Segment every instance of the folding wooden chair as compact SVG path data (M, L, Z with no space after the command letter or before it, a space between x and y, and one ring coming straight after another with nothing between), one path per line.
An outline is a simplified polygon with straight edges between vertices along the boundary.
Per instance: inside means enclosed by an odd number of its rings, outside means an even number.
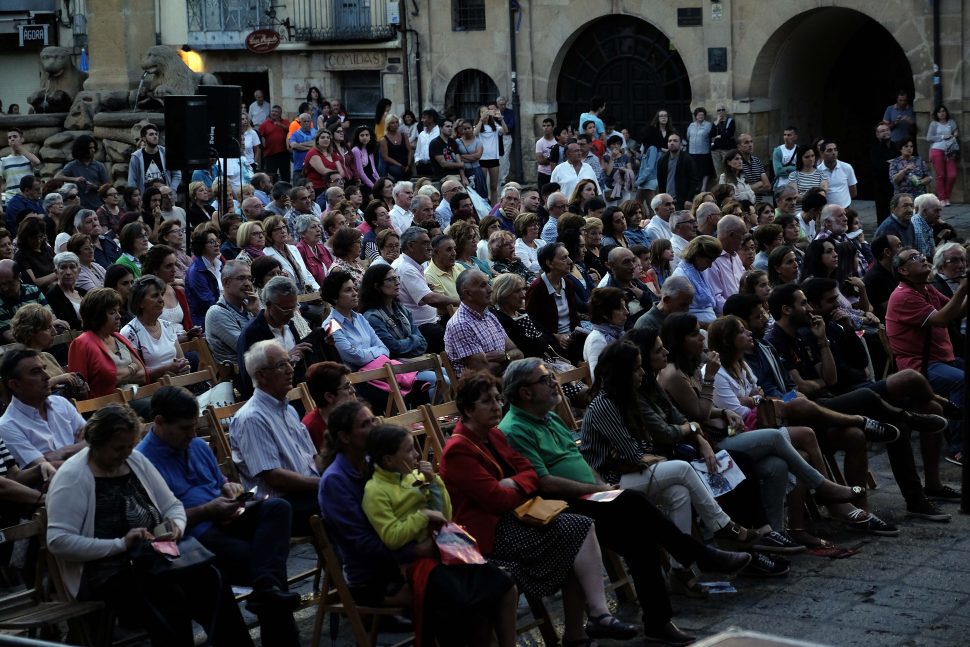
M199 362L198 367L200 371L212 367L214 376L219 368L219 364L215 361L210 348L204 336L200 336L179 344L184 355L185 353L194 352L198 355Z
M382 423L401 426L409 430L420 450L421 459L430 461L437 470L443 448L439 441L438 437L428 416L428 407L426 405L417 409L409 411L399 415L382 419Z
M51 344L52 347L60 345L68 345L81 334L80 331L73 330L69 330L52 337Z
M205 368L198 371L176 376L164 376L159 381L166 385L173 386L188 387L207 382L211 384L215 384L217 379L215 366L210 365Z
M135 399L150 398L159 390L164 386L165 386L164 377L159 380L150 384L143 386L139 386L135 394Z
M562 385L577 381L581 381L589 386L592 386L592 379L588 363L583 363L574 369L554 374L557 384L556 388L560 396L559 404L556 407L555 411L571 431L578 431L581 426L582 422L581 418L577 420L567 399Z
M102 637L94 635L91 624L82 620L88 616L99 616L96 626L106 629L104 621L105 608L104 603L99 601L81 602L70 600L53 559L49 554L46 543L46 512L42 509L30 521L0 530L0 544L25 539L38 541L40 547L32 589L0 599L0 629L11 631L23 631L31 638L36 638L41 628L66 622L71 632L82 644L94 647L103 643ZM48 584L53 590L53 596L46 593Z
M115 389L112 393L102 396L85 400L73 400L75 407L82 416L86 414L92 413L110 404L125 404L131 400L132 395L130 390Z
M344 578L340 561L319 516L313 515L310 520L314 543L324 574L315 617L311 645L319 646L324 618L328 612L346 616L349 621L355 644L359 647L376 644L380 617L404 614L405 609L401 607L368 607L356 605ZM336 626L332 625L331 640L336 641ZM371 620L369 631L365 626L363 617L367 617ZM398 644L399 645L413 644L413 637Z
M228 434L228 423L246 402L241 402L222 407L208 406L204 413L206 424L210 431L210 443L221 469L228 480L235 482L241 482L238 470L233 460Z
M461 419L455 402L451 401L438 405L424 405L426 416L430 430L429 432L435 436L435 442L442 448L450 436L455 424Z
M392 390L397 392L394 401L404 402L399 385L394 376L408 373L424 371L431 371L435 373L435 395L432 404L445 401L444 391L451 388L446 388L440 361L436 355L426 355L398 364L389 363L385 365L391 376L388 382ZM402 413L408 409L406 408L389 413Z
M307 386L305 382L302 382L291 389L287 394L287 401L289 402L300 401L306 414L310 412L317 407L310 394Z
M438 354L439 360L442 367L448 376L451 386L451 392L448 400L454 400L455 396L457 383L459 379L453 365L450 360L446 352L442 352Z
M392 384L394 380L393 374L388 370L387 365L382 367L365 371L359 371L353 372L348 375L348 380L354 385L374 381L384 381L388 386L388 397L387 404L385 408L384 415L390 415L395 411L407 411L407 407L403 399L399 390L395 390Z

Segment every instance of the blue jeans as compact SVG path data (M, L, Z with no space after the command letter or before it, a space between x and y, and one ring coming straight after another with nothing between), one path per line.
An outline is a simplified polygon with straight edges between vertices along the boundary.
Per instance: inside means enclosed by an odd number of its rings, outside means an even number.
M963 358L958 358L951 363L931 362L928 367L927 377L935 393L947 398L956 406L962 409L964 405L965 364ZM950 426L951 435L948 449L951 454L962 450L963 444L963 436L962 421L951 421Z

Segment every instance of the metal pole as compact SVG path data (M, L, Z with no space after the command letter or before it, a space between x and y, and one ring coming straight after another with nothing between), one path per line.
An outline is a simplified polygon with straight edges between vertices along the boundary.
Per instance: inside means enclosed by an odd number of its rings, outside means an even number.
M520 119L520 107L517 77L517 66L515 16L518 6L517 0L509 0L510 55L510 62L511 98L514 117L514 131L512 135L512 149L510 153L510 176L519 180L523 180L521 152L521 136L523 124Z
M970 462L967 458L968 444L967 434L970 429L970 412L968 412L967 403L970 403L970 383L965 379L962 427L963 438L962 445L961 493L961 512L964 514L970 514L970 479ZM965 361L967 366L970 366L970 344L965 342ZM965 317L970 315L970 299L966 299L965 306Z
M933 49L934 53L933 76L933 84L934 106L943 105L942 70L941 24L940 5L940 0L933 0L932 6L933 18Z

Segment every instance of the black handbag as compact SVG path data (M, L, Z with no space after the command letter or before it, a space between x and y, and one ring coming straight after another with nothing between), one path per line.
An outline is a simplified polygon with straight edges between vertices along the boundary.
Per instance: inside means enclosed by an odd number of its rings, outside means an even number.
M142 542L133 547L130 552L130 558L133 569L138 573L151 576L159 576L206 566L212 564L215 559L215 555L205 547L194 536L186 536L178 541L179 556L174 558L155 551L150 542Z

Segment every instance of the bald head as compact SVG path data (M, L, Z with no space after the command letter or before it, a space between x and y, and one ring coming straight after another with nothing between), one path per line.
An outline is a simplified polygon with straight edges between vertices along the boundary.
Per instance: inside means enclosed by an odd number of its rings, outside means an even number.
M730 254L734 254L740 249L742 241L747 230L747 225L740 217L731 215L722 216L717 225L717 237L724 251Z
M250 197L243 200L241 207L242 211L248 220L257 219L260 214L262 213L263 207L262 203L259 198L254 197Z
M442 196L453 191L461 190L462 186L460 182L453 180L447 180L441 184L441 190Z
M629 249L619 247L612 249L608 256L608 265L616 283L626 286L634 277L635 262L636 257Z
M15 261L9 259L0 260L0 280L9 280L17 276Z

